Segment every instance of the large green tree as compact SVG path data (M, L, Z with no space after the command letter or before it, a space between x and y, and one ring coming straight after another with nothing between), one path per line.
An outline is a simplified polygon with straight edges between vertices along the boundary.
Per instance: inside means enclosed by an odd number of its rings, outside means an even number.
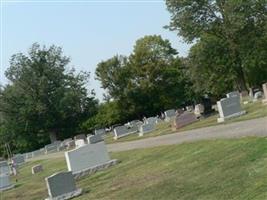
M97 102L94 97L85 87L89 77L89 73L77 73L72 69L68 69L68 65L70 61L69 57L64 56L61 48L56 46L42 47L35 43L29 50L28 55L20 53L12 56L9 67L6 72L6 76L9 80L9 84L5 86L0 95L0 107L3 114L5 129L7 133L5 139L11 139L17 147L21 145L25 148L32 148L48 141L49 135L52 142L56 140L71 136L77 131L80 123L96 113L96 106Z
M218 44L222 45L227 51L220 52L224 60L226 56L228 60L228 66L229 76L233 77L235 86L240 90L247 90L247 85L253 81L251 80L252 74L247 74L247 72L251 72L255 73L255 66L251 63L258 64L254 61L259 58L264 59L264 63L266 63L266 56L255 56L261 52L260 48L263 48L258 42L266 39L266 28L267 14L266 16L267 5L266 0L200 0L166 0L166 4L168 9L171 14L171 21L168 27L170 30L177 31L179 35L183 37L188 42L199 41L199 39L210 38ZM214 66L208 66L211 67L221 67L215 65L219 58L215 58ZM209 59L213 60L212 55L206 55ZM261 63L260 69L266 72L263 68L263 63ZM263 77L259 76L261 78L258 82L264 81Z

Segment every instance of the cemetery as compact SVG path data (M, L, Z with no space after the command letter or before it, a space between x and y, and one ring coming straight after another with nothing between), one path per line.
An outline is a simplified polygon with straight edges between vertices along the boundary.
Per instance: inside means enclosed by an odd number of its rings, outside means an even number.
M267 13L267 1L184 1L180 0L148 1L131 0L107 1L22 1L1 0L0 121L0 200L179 200L267 200Z

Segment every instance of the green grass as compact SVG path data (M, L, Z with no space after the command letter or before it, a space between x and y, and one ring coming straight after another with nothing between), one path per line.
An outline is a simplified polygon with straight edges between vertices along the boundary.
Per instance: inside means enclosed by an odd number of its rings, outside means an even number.
M157 199L167 200L186 199L190 200L195 199L205 200L256 199L267 199L267 138L242 138L244 139L223 140L205 141L145 149L134 150L112 154L112 157L120 160L121 162L115 166L85 178L77 182L78 187L82 187L84 191L83 195L74 199L81 200L96 199L111 200L148 200ZM18 186L14 189L2 193L2 199L15 200L13 199L27 200L44 199L47 195L44 178L52 173L66 169L66 165L63 159L42 160L45 171L37 175L30 175L31 167L38 162L32 162L25 165L20 172Z
M252 119L263 117L267 116L267 106L262 104L261 101L257 101L259 102L250 103L245 105L242 105L243 109L247 111L247 114L243 115L242 116L230 119L223 123L218 124L217 122L218 114L215 114L206 118L200 119L200 120L196 122L186 126L174 132L171 128L171 123L165 122L158 124L155 131L148 133L141 137L138 137L138 134L132 134L124 137L117 140L114 140L111 134L108 134L104 141L108 144L119 142L123 142L136 140L163 135L169 134L181 131L185 131L200 128L218 125L225 124Z

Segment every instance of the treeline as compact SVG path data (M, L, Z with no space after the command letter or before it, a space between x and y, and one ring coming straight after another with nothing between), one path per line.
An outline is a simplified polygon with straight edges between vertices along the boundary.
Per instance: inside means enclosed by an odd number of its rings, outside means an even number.
M97 128L106 127L136 119L156 115L169 108L176 108L191 104L198 103L205 94L217 100L231 90L247 91L251 87L261 87L261 84L267 81L267 4L265 0L256 1L252 0L241 1L229 0L225 1L167 0L166 4L171 16L170 24L164 28L177 32L186 42L194 44L186 58L180 57L178 53L171 45L169 41L157 35L145 36L137 40L130 55L116 55L109 59L100 62L97 66L95 74L105 90L104 102L100 103L96 98L93 90L89 91L86 87L90 74L86 72L77 72L69 67L70 59L64 55L61 48L55 46L47 47L34 44L29 50L28 54L14 54L10 60L10 65L5 74L10 83L0 88L0 137L1 143L9 143L14 151L29 151L40 147L56 139L62 139L73 136L79 133L88 133Z

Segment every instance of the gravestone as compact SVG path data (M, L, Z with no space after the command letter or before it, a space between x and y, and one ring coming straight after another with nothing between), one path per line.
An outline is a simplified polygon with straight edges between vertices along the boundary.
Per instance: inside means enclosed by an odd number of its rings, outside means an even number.
M204 106L201 104L197 104L196 106L195 104L194 114L198 117L200 117L203 113L204 115Z
M240 100L240 96L239 95L237 96L231 95L227 95L227 98L224 98L217 102L217 103L219 114L220 117L216 120L219 122L224 122L225 120L226 119L239 116L245 114L246 112L241 110Z
M190 112L192 112L194 109L195 108L191 105L187 106L186 105L186 110Z
M213 111L214 113L214 109L212 107L212 102L210 98L206 97L205 96L202 100L202 103L204 107L204 113L202 114L207 115L208 115L212 113Z
M43 147L42 149L36 150L32 152L32 157L36 157L42 155L46 154L45 153L45 151Z
M119 126L115 128L114 129L114 138L115 140L128 135L130 134L137 133L138 131L138 130L137 126L128 127L124 126Z
M87 144L85 140L83 139L77 139L76 138L75 143L76 148L79 148Z
M103 141L102 137L99 133L98 135L88 135L87 138L88 144L92 144Z
M96 170L99 170L111 165L116 164L116 160L110 160L104 141L92 144L88 144L77 149L65 152L65 156L67 164L68 170L68 171L72 171L73 175L75 175L75 177L79 177Z
M157 117L150 117L145 120L145 124L156 124L157 122Z
M10 173L10 169L7 161L1 161L0 164L0 172L1 176L3 174L9 175Z
M14 187L14 185L10 183L9 175L7 174L0 174L0 191L2 191L10 189Z
M262 100L263 104L266 104L267 106L267 83L264 83L262 86L264 94L264 99Z
M165 121L169 121L173 118L175 117L176 113L175 109L168 109L170 110L166 110L164 113L165 117Z
M198 120L194 113L186 111L181 114L176 116L172 126L172 128L174 131L180 128L195 122L198 121Z
M56 152L58 151L58 146L60 145L61 141L56 141L50 144L46 145L45 144L44 151L45 149L45 154Z
M74 148L75 148L75 141L73 140L69 141L67 141L66 144L68 150Z
M22 154L18 154L14 156L13 155L12 159L14 162L15 163L18 165L20 165L24 163L25 162L24 157Z
M76 187L74 178L71 172L58 172L60 173L56 173L50 176L45 178L46 184L48 191L48 193L49 197L45 199L48 200L61 200L70 199L74 197L78 196L82 193L82 189L77 189Z
M139 136L142 136L146 133L153 131L155 128L155 124L153 123L147 123L149 124L144 124L140 127L139 132Z
M43 171L43 169L42 165L39 164L32 167L32 174L35 174Z
M104 128L102 129L96 129L95 131L95 135L105 135L106 132Z

